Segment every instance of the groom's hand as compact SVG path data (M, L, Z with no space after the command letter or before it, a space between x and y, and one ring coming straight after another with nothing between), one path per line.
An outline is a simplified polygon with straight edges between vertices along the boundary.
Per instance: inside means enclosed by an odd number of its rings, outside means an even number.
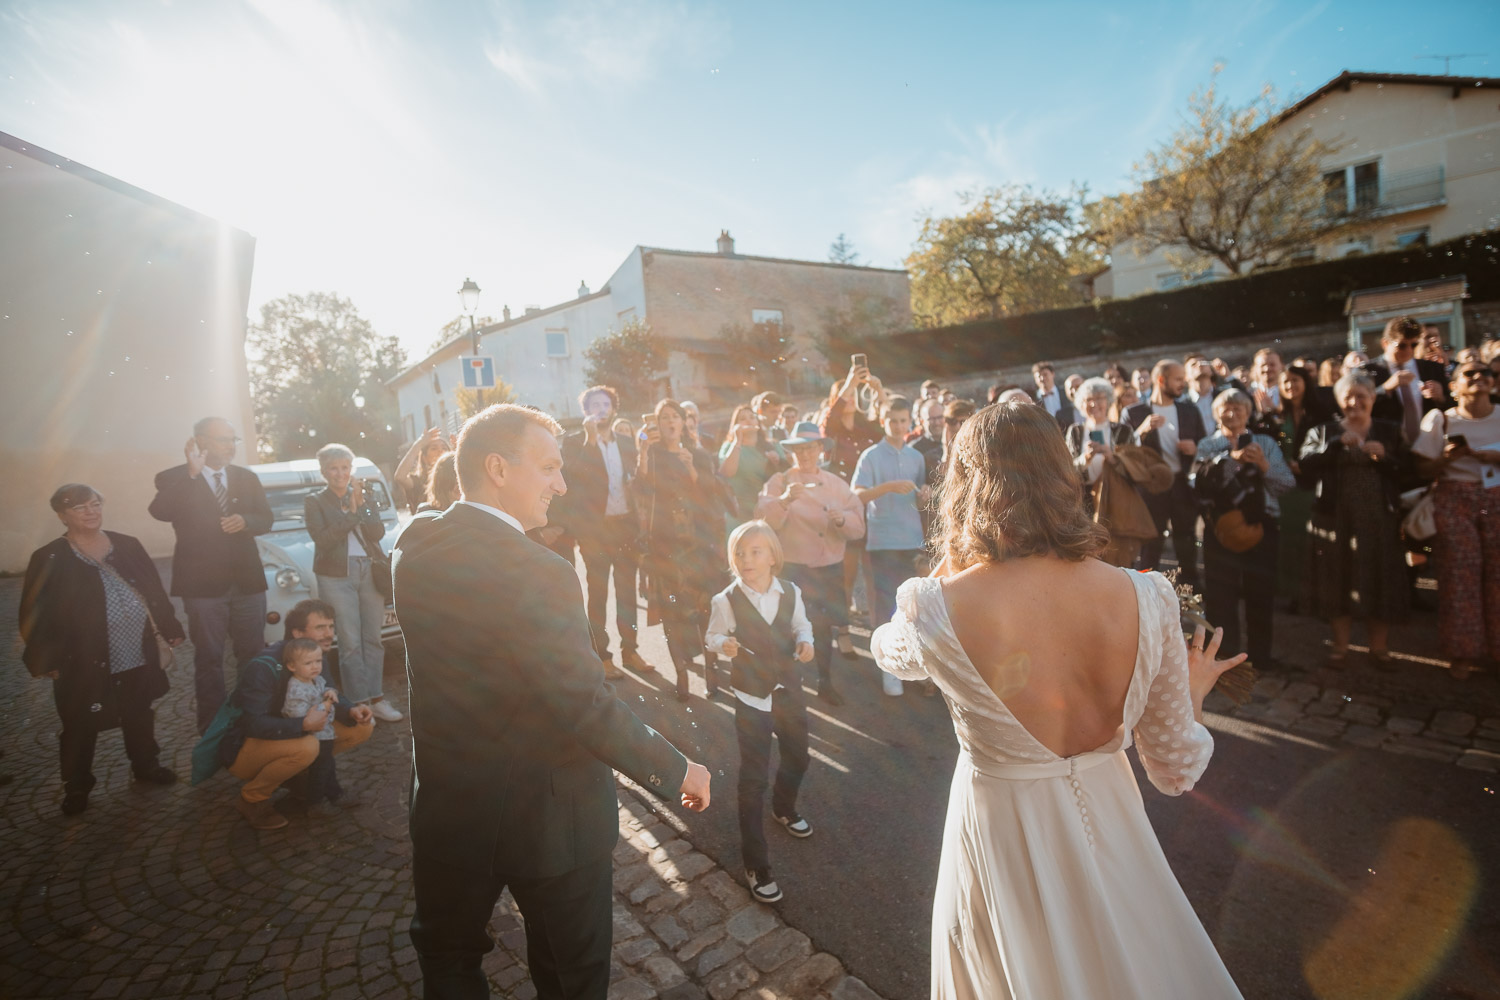
M689 761L686 774L681 787L681 803L684 808L698 812L706 810L710 801L710 773L703 765Z

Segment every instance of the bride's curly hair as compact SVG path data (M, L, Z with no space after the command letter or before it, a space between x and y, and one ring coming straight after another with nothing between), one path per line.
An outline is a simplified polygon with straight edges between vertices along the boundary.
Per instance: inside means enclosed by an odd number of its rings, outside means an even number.
M955 570L977 564L1048 553L1073 562L1098 554L1108 542L1108 532L1091 519L1084 506L1081 482L1054 417L1034 402L1017 400L989 405L964 422L952 445L953 452L941 489L938 529L940 551Z

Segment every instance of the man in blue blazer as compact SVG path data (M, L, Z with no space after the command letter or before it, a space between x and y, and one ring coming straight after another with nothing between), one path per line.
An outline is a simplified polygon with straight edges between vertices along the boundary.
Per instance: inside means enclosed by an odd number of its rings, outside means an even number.
M227 696L222 664L226 642L232 641L237 663L246 663L264 647L267 584L255 537L272 528L272 515L262 483L251 470L230 464L240 440L232 426L220 417L199 419L184 450L187 463L163 471L155 477L156 493L148 509L153 518L173 524L176 540L172 562L171 595L183 598L193 647L197 731L202 736Z
M604 678L574 567L524 533L547 525L549 504L565 492L557 423L539 410L508 404L492 406L466 422L458 438L456 462L463 499L398 539L394 553L395 602L406 640L414 768L410 812L416 909L410 931L429 1000L489 996L481 961L493 945L485 927L500 893L508 886L526 921L530 972L539 997L604 998L608 990L612 925L612 850L619 834L613 767L662 798L679 794L683 807L701 811L709 802L709 774L636 717Z
M1143 496L1157 526L1158 536L1142 545L1138 568L1153 570L1157 568L1164 545L1165 532L1170 527L1179 567L1178 582L1197 587L1197 521L1200 514L1187 477L1199 442L1209 434L1196 404L1181 399L1188 386L1183 364L1171 359L1163 359L1154 366L1152 374L1152 391L1148 399L1129 408L1123 422L1135 429L1141 445L1160 453L1174 473L1173 486L1164 493Z

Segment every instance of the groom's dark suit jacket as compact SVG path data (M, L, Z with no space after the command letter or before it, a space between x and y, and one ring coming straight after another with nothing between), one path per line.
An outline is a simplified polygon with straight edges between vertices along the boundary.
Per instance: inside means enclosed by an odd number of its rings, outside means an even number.
M444 864L519 878L551 878L603 858L617 842L618 818L612 767L662 797L675 797L686 774L686 758L621 702L603 676L574 567L490 513L461 503L404 530L393 552L395 604L406 641L414 765L409 825L415 851Z

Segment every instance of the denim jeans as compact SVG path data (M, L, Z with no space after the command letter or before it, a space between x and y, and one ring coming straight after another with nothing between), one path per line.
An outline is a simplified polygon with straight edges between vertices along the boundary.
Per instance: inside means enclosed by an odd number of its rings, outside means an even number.
M351 555L348 565L348 575L344 577L317 576L319 598L333 607L335 614L335 629L338 643L339 671L345 697L356 703L382 697L384 649L381 637L386 603L375 587L369 558Z
M735 722L739 754L738 807L744 864L747 869L759 871L770 867L764 829L764 814L772 736L774 732L779 745L779 762L772 794L772 809L775 816L795 815L798 791L809 764L808 727L805 696L800 685L781 688L773 691L771 712L763 712L736 700Z
M915 560L922 550L869 550L873 578L871 590L871 625L872 629L890 621L894 615L897 590L906 580L918 575ZM903 681L880 670L883 691L889 695L900 695L903 690Z
M226 642L232 641L237 664L246 663L265 647L266 595L264 591L248 595L233 587L225 596L212 598L186 597L182 599L188 616L190 638L194 647L194 673L197 728L200 736L213 720L226 698L223 664Z

